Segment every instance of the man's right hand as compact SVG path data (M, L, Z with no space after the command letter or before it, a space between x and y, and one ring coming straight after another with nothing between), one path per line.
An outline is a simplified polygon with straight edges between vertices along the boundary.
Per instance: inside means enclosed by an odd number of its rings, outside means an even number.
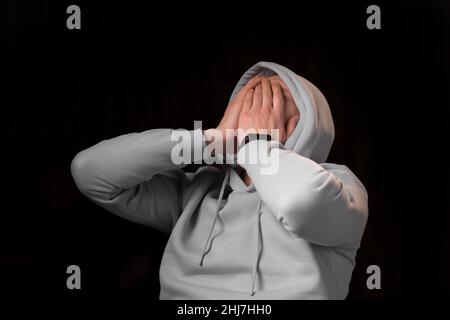
M224 115L220 123L217 127L218 131L219 129L226 141L234 136L234 130L238 128L239 117L241 112L246 94L249 90L254 89L257 85L261 83L263 76L256 76L249 81L244 87L242 87L238 94L230 103L225 111ZM227 135L227 129L229 130Z
M222 149L225 153L226 147L226 143L233 139L235 152L237 151L237 138L234 131L238 128L239 117L244 103L244 99L248 91L254 89L257 85L261 83L263 76L255 76L243 87L241 89L234 99L230 102L226 109L224 114L217 128L213 129L204 130L204 135L206 139L207 144L213 143L215 146L218 143L222 143ZM222 137L222 141L217 141L218 137Z

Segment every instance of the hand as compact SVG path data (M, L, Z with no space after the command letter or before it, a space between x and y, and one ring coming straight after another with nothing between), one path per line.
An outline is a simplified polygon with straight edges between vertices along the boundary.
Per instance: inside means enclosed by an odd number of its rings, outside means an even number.
M271 81L265 78L254 89L250 89L246 92L241 113L239 117L238 126L240 130L238 134L239 144L246 135L251 132L258 133L263 133L270 134L274 140L285 143L286 139L285 116L285 98L282 92L282 89L278 81ZM278 134L273 130L278 130Z
M244 98L249 90L251 90L258 85L261 81L263 77L261 76L256 76L249 81L239 92L236 97L232 100L225 111L224 115L220 123L217 127L218 130L220 130L224 138L226 139L230 138L230 132L234 136L234 130L238 128L239 117L244 103ZM226 129L230 129L228 135Z

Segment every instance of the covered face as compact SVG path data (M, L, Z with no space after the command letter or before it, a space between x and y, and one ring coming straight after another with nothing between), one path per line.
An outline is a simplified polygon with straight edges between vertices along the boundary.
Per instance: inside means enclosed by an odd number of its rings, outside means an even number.
M275 90L272 88L275 83L279 84L281 88L284 102L284 113L283 117L284 123L284 129L288 138L293 132L299 120L300 112L296 105L293 97L286 84L281 78L280 76L276 75L268 76L263 74L254 76L250 81L253 83L252 88L262 84L261 83L262 79L267 79L271 85L270 89L274 95ZM246 88L244 87L239 90L246 90Z
M271 62L259 62L246 71L237 84L230 97L230 101L234 99L245 85L256 76L262 76L275 79L283 86L283 94L286 100L285 115L287 121L298 113L300 117L293 130L289 130L288 138L284 144L284 147L319 163L325 162L327 158L334 139L334 125L329 106L324 96L317 87L307 80L281 65Z

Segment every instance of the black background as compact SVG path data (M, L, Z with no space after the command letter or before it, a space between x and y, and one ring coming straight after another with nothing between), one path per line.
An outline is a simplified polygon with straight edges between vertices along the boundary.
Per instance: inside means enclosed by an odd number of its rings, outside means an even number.
M242 73L259 60L281 63L316 84L326 96L331 108L336 128L336 137L328 162L345 164L355 172L368 189L370 210L369 219L353 276L349 299L450 298L449 173L449 111L450 4L445 1L359 1L303 1L243 4L229 1L198 3L107 1L10 1L2 5L2 48L6 55L2 60L1 74L7 89L1 99L1 182L2 205L0 221L1 252L0 261L1 290L5 292L36 292L49 294L102 296L113 293L141 293L153 299L159 296L159 264L168 237L159 232L121 219L96 206L78 192L70 174L70 162L76 153L102 140L126 133L143 131L152 128L193 128L193 120L203 120L203 128L216 126L221 118L231 92ZM66 267L71 264L80 265L82 272L82 291L75 292L66 289ZM366 267L372 264L380 265L382 273L382 290L368 290L366 286ZM382 30L368 30L366 9L371 3L381 6ZM81 30L68 30L66 9L72 3L81 7Z

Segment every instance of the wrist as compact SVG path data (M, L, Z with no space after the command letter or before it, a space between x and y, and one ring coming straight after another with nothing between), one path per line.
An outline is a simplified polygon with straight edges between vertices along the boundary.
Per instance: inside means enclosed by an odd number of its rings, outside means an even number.
M217 137L219 137L222 135L222 131L220 129L214 128L209 128L211 129L203 130L203 134L207 145L214 141L216 141Z
M241 138L239 142L238 149L239 150L245 145L252 141L257 140L261 140L270 142L271 140L272 142L272 138L269 134L265 133L247 132Z

